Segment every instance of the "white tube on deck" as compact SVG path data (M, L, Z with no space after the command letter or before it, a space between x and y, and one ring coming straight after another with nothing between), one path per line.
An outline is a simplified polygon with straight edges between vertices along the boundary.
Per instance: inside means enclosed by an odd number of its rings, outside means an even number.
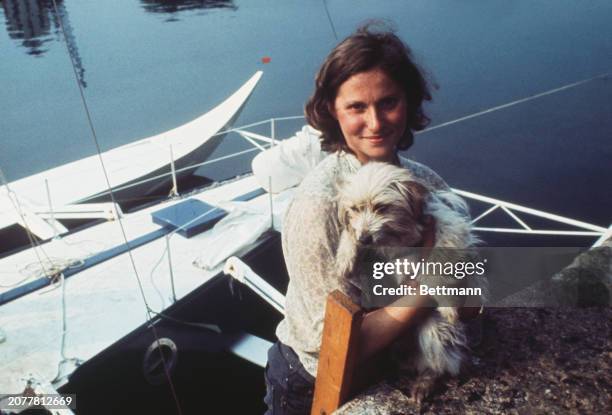
M229 275L246 285L267 302L280 312L284 314L285 297L267 282L253 271L250 267L237 257L233 256L226 260L223 272L228 275Z

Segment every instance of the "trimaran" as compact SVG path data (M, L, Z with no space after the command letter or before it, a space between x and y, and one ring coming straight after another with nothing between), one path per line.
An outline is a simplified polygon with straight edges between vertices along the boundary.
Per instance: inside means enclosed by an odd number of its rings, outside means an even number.
M261 76L259 71L228 99L208 113L176 129L0 186L0 229L20 223L31 234L31 247L0 259L0 390L12 393L76 393L78 413L180 413L203 408L230 414L245 408L260 409L263 392L262 371L275 326L281 316L287 279L279 246L278 229L282 228L282 214L298 181L295 166L288 167L283 188L249 173L207 188L172 197L135 212L123 214L112 201L122 194L139 195L192 173L198 166L220 160L205 160L226 133L236 133L254 145L252 151L274 151L286 157L297 142L309 143L311 168L320 157L317 132L305 126L290 140L276 141L275 126L282 121L302 121L302 117L276 118L238 128L230 128ZM596 246L611 236L611 229L456 189L464 198L489 205L472 221L479 232L585 236ZM60 220L72 218L107 217L108 221L69 233ZM495 210L507 213L517 225L513 227L478 226ZM526 223L524 214L563 224L561 229L536 229ZM229 262L250 289L244 290L221 273L227 259L234 256ZM270 124L269 136L248 128ZM108 182L99 168L99 157L104 161ZM223 157L242 156L250 150ZM54 413L72 413L68 408ZM86 186L74 185L76 178Z
M265 174L241 176L201 190L171 198L113 220L54 238L0 260L0 327L4 337L0 347L0 389L20 393L29 387L40 393L57 392L77 394L81 413L119 413L129 411L133 399L147 402L142 408L155 413L176 413L180 408L198 408L196 397L204 397L211 411L238 411L243 407L258 408L263 394L262 369L266 362L266 351L274 337L274 327L281 315L287 278L279 246L278 230L282 227L282 214L304 169L290 159L298 144L311 150L306 163L312 167L321 156L317 132L305 126L292 139L277 141L273 133L280 121L302 121L300 116L254 123L251 128L270 123L270 136L241 127L228 130L252 142L254 152L274 152L290 161L281 186L266 182ZM476 230L483 232L585 236L596 246L611 236L612 230L465 191L453 189L467 199L490 205L473 220ZM251 290L243 290L221 273L226 260L231 256L234 266L242 269ZM494 210L502 210L515 220L517 226L502 228L478 226ZM561 223L561 230L534 228L526 223L525 214ZM232 389L242 387L242 400L230 400ZM276 191L267 194L261 187ZM265 280L257 279L256 273L264 276ZM169 393L177 389L178 398Z
M262 75L260 70L226 100L208 112L187 123L168 131L121 146L14 181L0 188L0 230L16 224L29 229L37 238L45 240L68 230L54 219L86 218L105 217L114 213L116 207L109 204L109 188L104 172L100 167L100 159L103 160L107 176L116 199L143 197L166 185L172 177L165 174L172 169L178 172L173 178L179 179L192 173L197 163L208 158L224 137L223 130L228 129L237 118Z

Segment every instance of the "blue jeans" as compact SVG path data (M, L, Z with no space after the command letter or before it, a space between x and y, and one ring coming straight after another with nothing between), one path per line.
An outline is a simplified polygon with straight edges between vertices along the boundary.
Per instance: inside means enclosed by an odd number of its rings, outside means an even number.
M268 407L266 415L309 415L312 404L315 378L306 371L291 347L285 345L277 341L268 351L268 363L265 370L265 379L267 391L264 401Z

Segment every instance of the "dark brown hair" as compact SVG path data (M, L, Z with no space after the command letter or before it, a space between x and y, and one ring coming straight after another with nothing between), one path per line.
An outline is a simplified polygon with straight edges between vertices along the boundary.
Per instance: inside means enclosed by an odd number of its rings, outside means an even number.
M429 118L425 115L422 106L423 101L432 100L428 84L421 70L414 61L409 47L396 36L391 29L386 27L381 31L372 30L372 25L379 25L375 22L362 26L354 33L345 39L333 49L324 62L316 75L314 93L305 106L306 119L310 125L322 132L321 147L324 151L333 152L343 149L349 151L337 121L331 113L339 87L352 76L379 67L404 90L407 102L407 126L406 131L398 144L398 150L408 149L413 143L414 138L413 131L423 130L429 122Z

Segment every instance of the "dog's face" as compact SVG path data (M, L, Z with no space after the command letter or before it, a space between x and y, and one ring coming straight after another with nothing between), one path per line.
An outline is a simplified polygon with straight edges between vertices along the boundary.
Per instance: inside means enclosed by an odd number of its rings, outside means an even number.
M424 201L428 193L424 186L416 182L408 170L385 163L375 162L370 162L361 167L357 172L339 185L338 192L339 219L344 229L350 233L356 243L361 245L416 246L420 245L422 238L423 226L422 221Z

